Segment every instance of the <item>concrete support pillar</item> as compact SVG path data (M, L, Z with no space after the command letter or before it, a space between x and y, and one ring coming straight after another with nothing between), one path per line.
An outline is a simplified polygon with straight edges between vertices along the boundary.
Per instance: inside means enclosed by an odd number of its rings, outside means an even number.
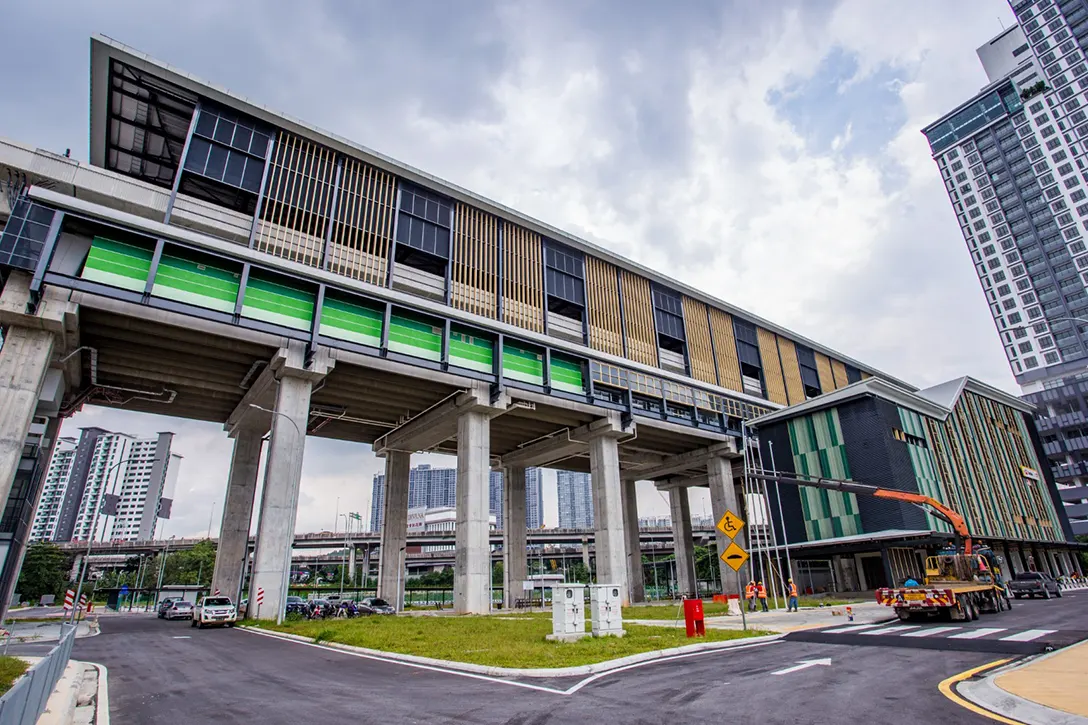
M348 548L348 564L347 577L353 587L355 587L357 563L357 549L353 542Z
M388 451L385 458L385 484L383 520L379 553L378 596L390 603L400 611L402 602L404 553L407 539L407 523L411 459L411 453Z
M242 578L248 551L249 535L256 489L263 434L259 428L249 427L236 430L230 471L223 510L214 571L211 585L212 589L239 602L243 582Z
M258 616L257 593L263 588L263 602L258 615L262 618L282 621L288 589L295 524L312 384L307 378L284 375L279 382L269 444L269 453L262 497L249 599L250 616Z
M732 469L730 461L722 457L714 457L709 460L707 464L709 486L711 495L712 513L715 523L728 511L732 511L735 515L744 517L744 513L738 501L732 475ZM716 530L717 553L723 592L727 594L742 594L742 587L738 588L737 575L731 567L719 558L732 540L720 531ZM737 545L747 550L746 527L733 540ZM745 574L741 571L742 580Z
M46 330L10 326L4 332L3 344L0 348L0 503L7 502L20 462L34 413L38 405L39 397L54 350L54 334Z
M1020 547L1014 546L1010 548L1010 555L1009 564L1013 573L1020 573L1026 570L1025 563L1021 555Z
M678 592L682 595L696 592L696 572L693 556L693 538L690 511L690 502L688 490L685 486L669 489L669 496L676 567Z
M617 439L611 435L600 435L591 439L589 446L595 522L596 583L615 585L623 594L623 605L627 605L630 601L627 579L627 559L623 515L622 494Z
M622 482L621 493L627 562L628 589L631 602L642 602L646 600L645 591L644 572L642 561L640 535L637 504L636 481L632 480L626 480Z
M490 610L491 594L491 563L489 533L489 438L490 418L485 411L471 410L459 415L457 442L458 457L457 470L454 593L454 611L459 614L473 614L486 613ZM520 520L524 526L524 514Z
M503 596L504 606L508 609L513 609L516 599L524 598L524 582L528 580L527 557L526 505L526 480L524 467L508 467L503 470Z
M582 542L582 562L587 571L592 571L591 563L590 550L588 538L583 537Z
M1084 571L1082 565L1080 552L1074 552L1072 555L1073 566L1077 574L1083 577L1084 575Z

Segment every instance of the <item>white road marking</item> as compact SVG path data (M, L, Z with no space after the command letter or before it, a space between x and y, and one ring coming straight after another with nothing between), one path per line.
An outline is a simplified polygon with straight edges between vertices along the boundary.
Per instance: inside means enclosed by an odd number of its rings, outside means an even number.
M822 633L845 633L854 632L866 629L869 629L881 626L877 624L867 624L865 625L854 625L827 630Z
M951 635L948 639L976 639L999 632L1006 631L1007 628L979 628L977 629L969 630L955 635Z
M192 637L187 635L186 635L184 636L174 636L171 638L176 639L189 639Z
M561 690L513 680L418 663L329 647L320 644L289 639L270 633L262 632L246 628L241 631L287 642L364 659L478 680L566 696L571 695L594 681L613 674L654 664L718 653L727 653L775 644L783 640L778 639L721 649L708 650L659 658L636 663L590 675L566 690Z
M863 635L874 635L897 634L910 630L918 629L920 625L895 625L897 626L886 627L878 629L861 632L859 633Z
M961 627L955 626L947 626L943 627L935 627L921 630L917 632L913 632L901 635L907 637L925 637L934 636L961 629Z
M1026 631L1000 638L1002 641L1025 642L1032 641L1042 636L1056 632L1056 630L1040 629L1031 629Z
M833 661L829 658L816 659L801 661L796 665L769 673L772 675L785 675L815 666L830 666Z

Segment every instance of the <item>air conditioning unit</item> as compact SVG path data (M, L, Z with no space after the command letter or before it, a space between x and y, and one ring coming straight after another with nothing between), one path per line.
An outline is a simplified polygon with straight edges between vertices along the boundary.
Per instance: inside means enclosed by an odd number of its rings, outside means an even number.
M620 588L612 584L596 584L590 586L591 631L594 637L611 636L624 636L625 632L622 627L622 598Z
M581 584L571 584L563 583L552 586L553 633L546 637L550 640L572 641L587 636L585 628L584 593L585 586Z

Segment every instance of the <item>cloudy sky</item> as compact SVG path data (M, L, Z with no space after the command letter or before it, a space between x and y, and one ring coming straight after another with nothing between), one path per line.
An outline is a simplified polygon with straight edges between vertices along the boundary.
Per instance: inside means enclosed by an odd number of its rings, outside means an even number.
M786 0L758 3L741 0L468 2L318 2L189 0L178 3L64 0L9 4L0 31L7 71L0 96L0 134L87 159L89 35L101 32L181 68L554 224L924 387L965 373L1016 391L961 237L920 128L975 93L987 80L973 51L1013 19L1006 0ZM218 426L90 408L65 423L67 435L91 424L138 434L174 430L176 451L185 456L169 536L207 532L210 513L218 525L231 446ZM298 522L299 531L332 528L336 510L369 512L370 481L379 464L365 447L312 439L307 446ZM667 512L662 498L648 489L639 495L643 514ZM546 520L555 524L554 478L546 480Z

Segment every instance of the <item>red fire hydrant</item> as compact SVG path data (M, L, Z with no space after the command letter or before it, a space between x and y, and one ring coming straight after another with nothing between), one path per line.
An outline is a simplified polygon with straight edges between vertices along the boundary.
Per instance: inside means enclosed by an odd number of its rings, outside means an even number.
M703 603L701 599L685 599L683 602L687 637L705 636L705 629Z

